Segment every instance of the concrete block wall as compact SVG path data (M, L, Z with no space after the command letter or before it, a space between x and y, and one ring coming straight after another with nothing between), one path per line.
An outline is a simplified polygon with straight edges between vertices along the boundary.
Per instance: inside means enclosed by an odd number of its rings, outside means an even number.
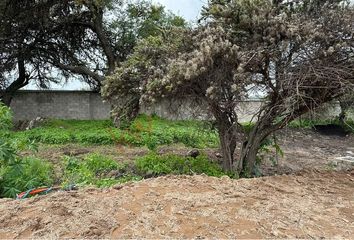
M31 120L40 117L56 119L68 119L91 120L110 119L110 104L103 101L99 93L87 91L18 91L11 104L15 121L22 120ZM189 98L185 98L172 101L168 100L164 100L152 106L142 106L139 113L152 114L156 114L161 117L173 120L198 119L211 120L212 116L207 111L207 105L201 102L197 102ZM246 101L239 104L237 110L240 122L248 122L252 120L254 113L258 111L262 105L262 101ZM332 103L326 105L314 113L308 114L302 118L329 119L337 117L340 112L340 107L338 103ZM354 120L354 112L349 110L348 117Z
M14 120L27 120L34 119L37 117L64 119L97 120L100 119L108 119L110 116L110 106L108 103L104 103L99 93L84 91L18 91L16 94L11 104L11 108L14 114Z

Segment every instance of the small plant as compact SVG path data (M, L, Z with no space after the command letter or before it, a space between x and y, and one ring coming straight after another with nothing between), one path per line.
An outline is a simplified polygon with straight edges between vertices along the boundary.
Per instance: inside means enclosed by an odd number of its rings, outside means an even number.
M11 110L0 102L0 132L7 131L12 127L12 114Z
M62 181L63 185L73 184L80 185L94 185L98 187L108 187L122 182L134 180L139 178L132 175L126 170L127 166L124 164L120 164L113 160L105 156L97 154L91 154L82 159L71 157L64 157L64 175ZM117 176L109 176L113 171L117 173Z
M53 184L53 170L52 165L45 161L40 159L34 158L17 158L14 162L0 167L0 197L16 197L16 194L30 189L39 187L44 186L49 186Z
M145 176L154 177L169 174L201 174L203 173L209 176L214 176L219 177L224 175L228 175L228 173L223 172L222 168L216 163L211 162L206 156L202 155L196 158L188 157L183 157L175 155L157 155L156 153L152 153L148 155L137 159L135 163L138 175Z

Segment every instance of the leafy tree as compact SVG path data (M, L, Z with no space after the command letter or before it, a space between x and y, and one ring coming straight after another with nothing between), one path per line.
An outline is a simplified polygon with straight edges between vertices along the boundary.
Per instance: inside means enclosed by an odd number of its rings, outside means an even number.
M156 74L163 73L153 70L167 65L168 58L176 57L178 53L191 46L191 39L188 34L189 30L182 27L173 27L168 29L163 30L161 35L154 36L150 36L138 42L134 49L134 52L130 55L126 61L121 64L112 75L106 78L102 92L103 97L113 105L112 114L116 126L121 127L127 126L137 115L139 111L141 94L142 90L149 79L157 77Z
M75 0L65 1L55 0L51 1L43 0L39 1L31 0L14 1L5 0L0 3L0 59L2 67L0 71L0 90L3 90L0 97L5 104L9 105L14 92L32 82L36 82L41 88L46 88L50 82L59 82L70 77L78 78L86 82L94 89L99 90L105 76L110 75L119 64L129 55L137 40L150 35L160 34L160 30L167 26L174 25L180 26L186 24L183 19L165 11L162 7L154 5L149 2L143 1L134 4L127 1L113 0Z
M243 52L255 54L241 67L245 73L251 73L250 78L240 77L249 81L243 81L246 89L254 88L265 93L265 101L261 109L255 116L255 126L246 136L240 158L237 164L237 169L246 173L252 173L256 162L256 156L262 143L271 133L286 126L289 122L303 114L316 108L352 90L354 77L353 18L353 7L345 1L306 1L302 2L294 1L229 1L222 3L215 1L205 13L220 24L231 34L230 41L237 43Z
M353 7L344 1L319 1L221 0L212 0L204 10L204 26L199 27L193 35L188 49L178 49L181 53L153 70L140 87L141 101L150 103L165 97L191 96L206 102L217 123L223 156L223 166L225 170L234 170L246 176L254 174L256 165L256 156L262 144L271 133L286 126L289 122L303 114L345 94L353 88L354 75ZM246 132L239 123L236 108L241 100L246 99L255 92L263 94L264 104L254 116L255 126ZM235 162L235 151L237 143L241 145L241 154Z

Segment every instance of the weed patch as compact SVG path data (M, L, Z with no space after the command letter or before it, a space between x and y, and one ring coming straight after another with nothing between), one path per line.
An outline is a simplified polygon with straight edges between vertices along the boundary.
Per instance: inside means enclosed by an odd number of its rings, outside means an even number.
M0 197L16 197L16 194L33 188L37 188L43 186L51 186L53 183L53 168L51 164L43 160L29 157L29 158L18 159L10 164L0 166Z
M92 144L102 145L119 144L137 146L146 146L151 150L155 150L157 146L177 143L181 143L189 147L195 147L199 148L214 147L218 146L218 138L216 132L205 128L202 122L194 121L172 121L166 120L156 117L151 117L144 115L140 115L127 130L115 129L110 120L96 121L68 120L49 120L40 127L28 131L16 132L12 134L13 138L24 139L46 144L65 144L69 143Z
M159 155L152 153L148 155L137 159L135 163L137 172L139 175L144 176L153 177L170 174L178 175L185 174L189 175L194 174L205 174L211 176L220 177L226 175L232 176L232 174L225 173L220 166L216 163L210 161L206 156L202 155L195 158L189 157L183 157L175 155Z
M62 182L63 185L75 184L78 185L94 185L98 187L105 187L109 186L126 181L134 180L134 177L127 174L124 174L126 170L126 165L120 164L113 160L102 155L96 154L91 154L82 159L77 158L68 156L64 157L64 167L63 165L64 172ZM116 176L112 176L112 171L116 172Z

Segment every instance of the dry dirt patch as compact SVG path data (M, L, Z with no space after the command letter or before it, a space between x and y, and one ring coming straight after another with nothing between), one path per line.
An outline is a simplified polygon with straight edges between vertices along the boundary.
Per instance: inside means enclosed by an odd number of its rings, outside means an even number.
M0 199L0 239L7 238L162 238L321 238L351 238L354 234L354 171L349 172L307 172L296 175L267 177L255 179L232 180L226 177L220 179L203 176L169 176L152 179L104 190L94 189L87 189L76 192L59 192L22 201Z

